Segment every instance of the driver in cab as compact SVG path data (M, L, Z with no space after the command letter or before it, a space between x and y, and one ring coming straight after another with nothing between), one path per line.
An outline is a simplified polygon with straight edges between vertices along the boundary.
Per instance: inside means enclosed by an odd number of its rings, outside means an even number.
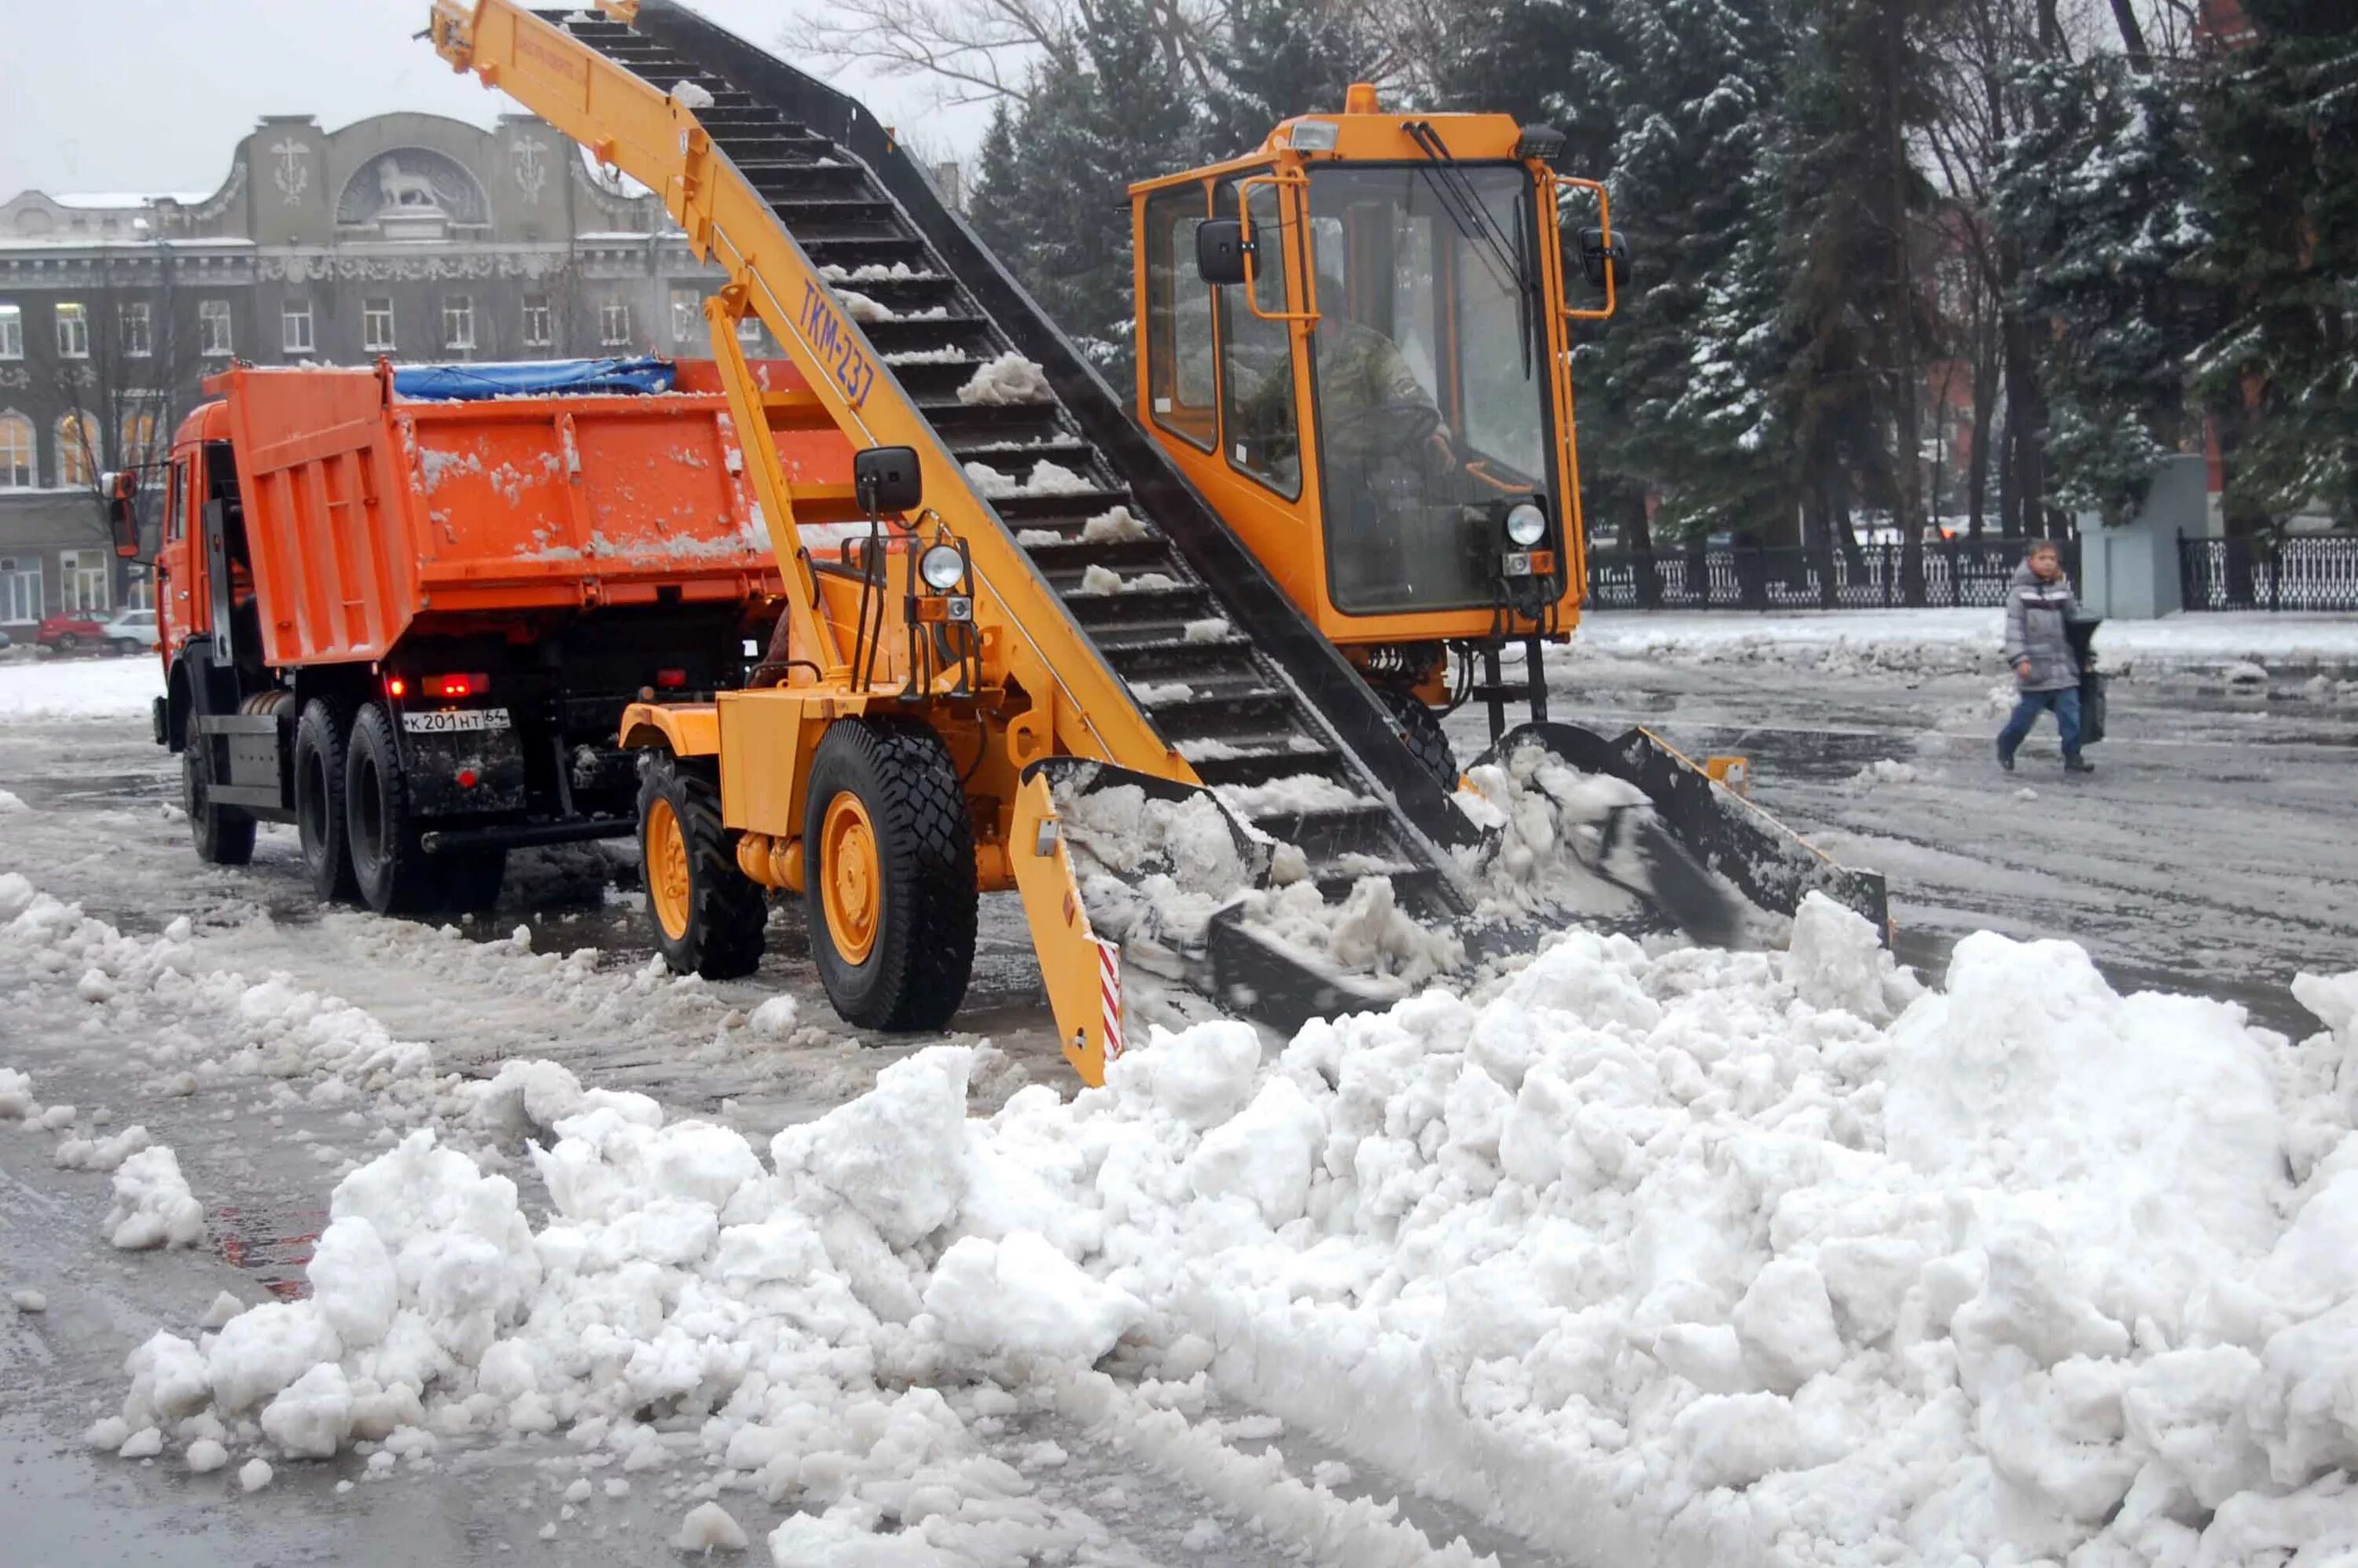
M1456 461L1450 433L1434 400L1393 340L1348 315L1347 281L1330 256L1319 256L1315 298L1319 314L1314 328L1314 377L1326 460L1331 469L1359 474L1386 456L1397 456L1401 438L1429 423L1422 442L1433 463L1445 469ZM1291 472L1298 463L1289 419L1292 393L1292 366L1282 358L1271 364L1242 410L1248 427L1256 429L1273 468Z

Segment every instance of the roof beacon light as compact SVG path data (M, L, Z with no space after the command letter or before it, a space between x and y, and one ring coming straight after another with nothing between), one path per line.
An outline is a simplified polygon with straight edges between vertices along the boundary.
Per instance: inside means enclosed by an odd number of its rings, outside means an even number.
M1295 152L1313 153L1332 152L1337 145L1340 126L1332 120L1301 119L1293 122L1290 135L1290 145Z

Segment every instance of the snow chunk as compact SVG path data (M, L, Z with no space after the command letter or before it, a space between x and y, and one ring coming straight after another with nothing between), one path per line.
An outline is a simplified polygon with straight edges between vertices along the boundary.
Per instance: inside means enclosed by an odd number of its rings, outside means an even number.
M710 92L692 81L682 80L672 86L670 95L675 102L692 111L698 111L711 107L715 100Z
M248 1461L237 1473L241 1487L244 1492L251 1493L268 1486L274 1478L274 1468L265 1460L257 1457Z
M1870 787L1881 784L1906 784L1917 782L1920 776L1917 769L1911 764L1887 758L1875 761L1863 767L1854 777L1853 782Z
M731 1552L742 1551L748 1546L748 1536L737 1520L717 1502L707 1501L687 1511L673 1543L676 1550L690 1552L708 1552L715 1549Z
M226 1415L239 1415L279 1393L320 1363L338 1362L343 1348L317 1301L270 1302L250 1308L227 1324L212 1340L207 1357L207 1371L216 1407Z
M748 1026L752 1033L766 1039L785 1040L794 1033L799 1019L799 1004L795 997L781 994L765 999L748 1018Z
M1895 1011L1893 998L1905 1001L1920 988L1897 973L1894 960L1869 920L1813 890L1806 894L1793 919L1786 973L1805 1001L1821 1010L1837 1010L1873 1022L1887 1022Z
M2302 972L2296 976L2291 987L2294 998L2338 1038L2345 1051L2358 1050L2358 969L2330 978ZM6 1073L0 1072L0 1115L5 1115L5 1099Z
M809 1123L785 1129L772 1141L773 1157L781 1173L805 1172L867 1218L892 1247L912 1246L954 1217L964 1192L968 1162L966 1099L975 1051L968 1046L935 1046L882 1069L870 1092Z
M0 1119L24 1119L33 1115L36 1108L33 1082L27 1074L17 1070L0 1067ZM5 910L0 910L0 918L5 918ZM4 883L9 879L0 877L0 883Z
M946 1343L987 1355L1017 1355L1092 1365L1144 1317L1145 1306L1131 1293L1091 1278L1036 1232L1017 1231L1000 1242L971 1236L959 1238L944 1255L925 1292L925 1307L940 1320Z
M398 1302L398 1284L394 1261L373 1225L354 1214L334 1219L320 1237L307 1269L314 1301L344 1347L357 1350L380 1344L390 1330Z
M1011 350L979 366L970 378L957 391L962 404L995 406L1045 402L1053 394L1041 365Z
M37 1314L46 1311L47 1303L46 1296L39 1291L28 1288L19 1288L10 1292L10 1302L19 1313Z
M323 1459L332 1457L351 1436L354 1418L352 1389L341 1367L331 1362L316 1365L281 1392L263 1410L259 1422L265 1433L292 1456Z
M1736 1310L1734 1324L1746 1364L1773 1392L1790 1394L1813 1377L1841 1366L1844 1354L1824 1280L1812 1262L1782 1258L1767 1265L1754 1279Z
M0 790L0 816L24 813L30 809L20 797L6 790Z
M1252 1204L1271 1227L1280 1227L1302 1217L1307 1202L1314 1154L1325 1137L1325 1119L1291 1079L1271 1078L1244 1112L1209 1132L1185 1166L1193 1191L1206 1199L1235 1195Z
M150 1146L151 1137L144 1125L134 1124L110 1139L69 1139L60 1141L52 1153L56 1167L104 1173L117 1169L129 1156Z
M189 1444L185 1456L188 1469L193 1474L210 1474L225 1467L228 1462L228 1450L222 1443L211 1438L200 1438Z
M1183 641L1193 643L1223 642L1231 635L1231 625L1225 618L1209 617L1187 622L1184 627Z
M126 1157L113 1176L114 1204L103 1224L113 1246L124 1249L195 1247L204 1239L205 1212L184 1180L171 1148L158 1143Z
M1131 542L1142 540L1150 535L1145 523L1131 514L1127 506L1119 504L1085 521L1080 538L1087 543Z

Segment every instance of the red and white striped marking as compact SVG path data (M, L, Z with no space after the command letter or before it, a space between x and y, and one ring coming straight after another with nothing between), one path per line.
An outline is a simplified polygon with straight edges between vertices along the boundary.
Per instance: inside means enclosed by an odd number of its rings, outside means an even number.
M1119 1059L1124 1053L1119 945L1093 936L1099 954L1103 1057L1108 1062Z

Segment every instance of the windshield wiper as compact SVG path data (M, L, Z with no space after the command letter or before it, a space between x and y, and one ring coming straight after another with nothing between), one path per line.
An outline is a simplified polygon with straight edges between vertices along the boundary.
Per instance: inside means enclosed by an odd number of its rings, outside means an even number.
M1525 270L1505 248L1487 216L1478 193L1429 122L1419 120L1405 123L1403 129L1426 155L1430 162L1417 167L1463 235L1480 245L1500 285L1521 296L1529 295L1531 286Z

